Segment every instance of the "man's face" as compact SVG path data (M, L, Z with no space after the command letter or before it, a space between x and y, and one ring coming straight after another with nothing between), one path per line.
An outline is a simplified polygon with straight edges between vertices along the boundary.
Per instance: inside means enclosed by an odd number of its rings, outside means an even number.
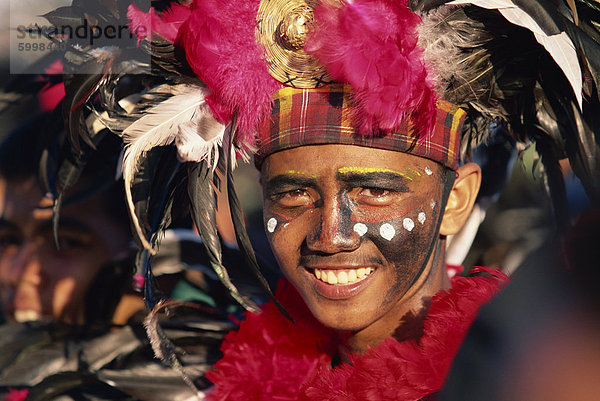
M400 320L401 316L394 317L404 300L404 296L418 278L431 253L432 246L439 236L436 231L443 188L442 167L431 161L404 153L347 145L319 145L300 147L275 153L265 160L262 169L265 226L274 253L283 272L299 291L314 315L326 326L341 330L360 330L383 318Z
M35 179L20 181L7 181L0 177L0 292L5 315L8 319L29 320L41 318L58 320L70 323L81 323L84 309L84 297L95 276L104 264L117 258L126 251L129 241L125 230L110 219L100 206L101 199L96 198L71 205L65 205L61 211L59 228L60 250L56 249L52 232L50 200L41 195Z

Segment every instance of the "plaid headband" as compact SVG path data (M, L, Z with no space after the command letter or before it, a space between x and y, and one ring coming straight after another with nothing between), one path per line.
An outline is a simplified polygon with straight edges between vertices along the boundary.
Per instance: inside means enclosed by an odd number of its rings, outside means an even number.
M429 137L417 140L413 133L408 117L394 133L384 136L362 135L356 132L352 123L351 86L342 84L333 84L313 89L302 89L286 87L277 91L273 97L273 105L270 118L265 119L258 128L256 162L259 166L268 155L283 150L306 145L325 144L344 144L369 147L408 153L435 161L453 170L458 167L458 156L460 143L460 133L465 114L463 110L443 100L438 100L436 121L433 131Z

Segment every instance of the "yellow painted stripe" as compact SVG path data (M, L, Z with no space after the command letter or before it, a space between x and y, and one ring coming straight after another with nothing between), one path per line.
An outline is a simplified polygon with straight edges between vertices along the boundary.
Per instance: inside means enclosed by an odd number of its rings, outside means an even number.
M413 182L413 178L408 175L408 174L390 169L384 168L362 167L343 167L338 169L338 173L344 174L356 172L361 173L372 173L376 172L387 173L392 173L403 177Z
M288 170L287 169L286 174L292 175L296 175L307 176L312 178L316 178L316 175L314 174L310 174L302 171L294 170Z

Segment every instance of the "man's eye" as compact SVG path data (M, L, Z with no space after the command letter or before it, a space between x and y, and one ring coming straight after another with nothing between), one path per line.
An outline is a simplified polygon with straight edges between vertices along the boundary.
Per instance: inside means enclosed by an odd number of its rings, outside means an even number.
M394 191L386 189L380 188L374 188L364 187L359 189L358 189L355 200L360 203L371 205L385 205L391 202Z
M0 234L0 247L10 246L11 245L19 245L21 241L21 239L16 235L6 233L4 234Z
M59 242L61 249L61 250L74 249L78 249L85 248L87 244L83 241L76 237L70 236L59 236Z
M58 241L60 246L59 250L56 249L56 245L54 237L52 233L47 233L42 239L44 242L44 246L45 246L54 251L61 252L70 250L83 249L87 247L88 243L86 240L84 235L77 235L74 233L67 233L69 234L59 232Z
M300 189L297 189L281 193L275 196L275 202L283 206L288 207L295 207L304 206L312 203L313 201L310 194L306 190Z
M360 190L360 195L370 197L381 197L389 194L390 192L391 191L385 189L379 188L364 188Z

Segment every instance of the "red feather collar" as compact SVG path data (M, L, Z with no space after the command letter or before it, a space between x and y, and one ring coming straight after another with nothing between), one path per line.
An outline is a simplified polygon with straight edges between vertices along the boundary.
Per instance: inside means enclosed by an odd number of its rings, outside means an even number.
M440 292L434 296L425 321L423 335L418 341L399 341L389 338L360 356L354 356L350 364L345 363L335 368L330 367L335 345L331 339L337 337L314 318L292 286L286 282L280 283L276 296L295 320L295 324L286 319L271 302L265 305L262 314L249 313L239 330L228 334L221 347L224 357L205 376L216 385L208 396L209 400L396 400L418 400L441 389L453 359L480 307L492 297L506 280L506 276L497 270L480 268L473 271L491 273L493 277L453 277L451 290Z

